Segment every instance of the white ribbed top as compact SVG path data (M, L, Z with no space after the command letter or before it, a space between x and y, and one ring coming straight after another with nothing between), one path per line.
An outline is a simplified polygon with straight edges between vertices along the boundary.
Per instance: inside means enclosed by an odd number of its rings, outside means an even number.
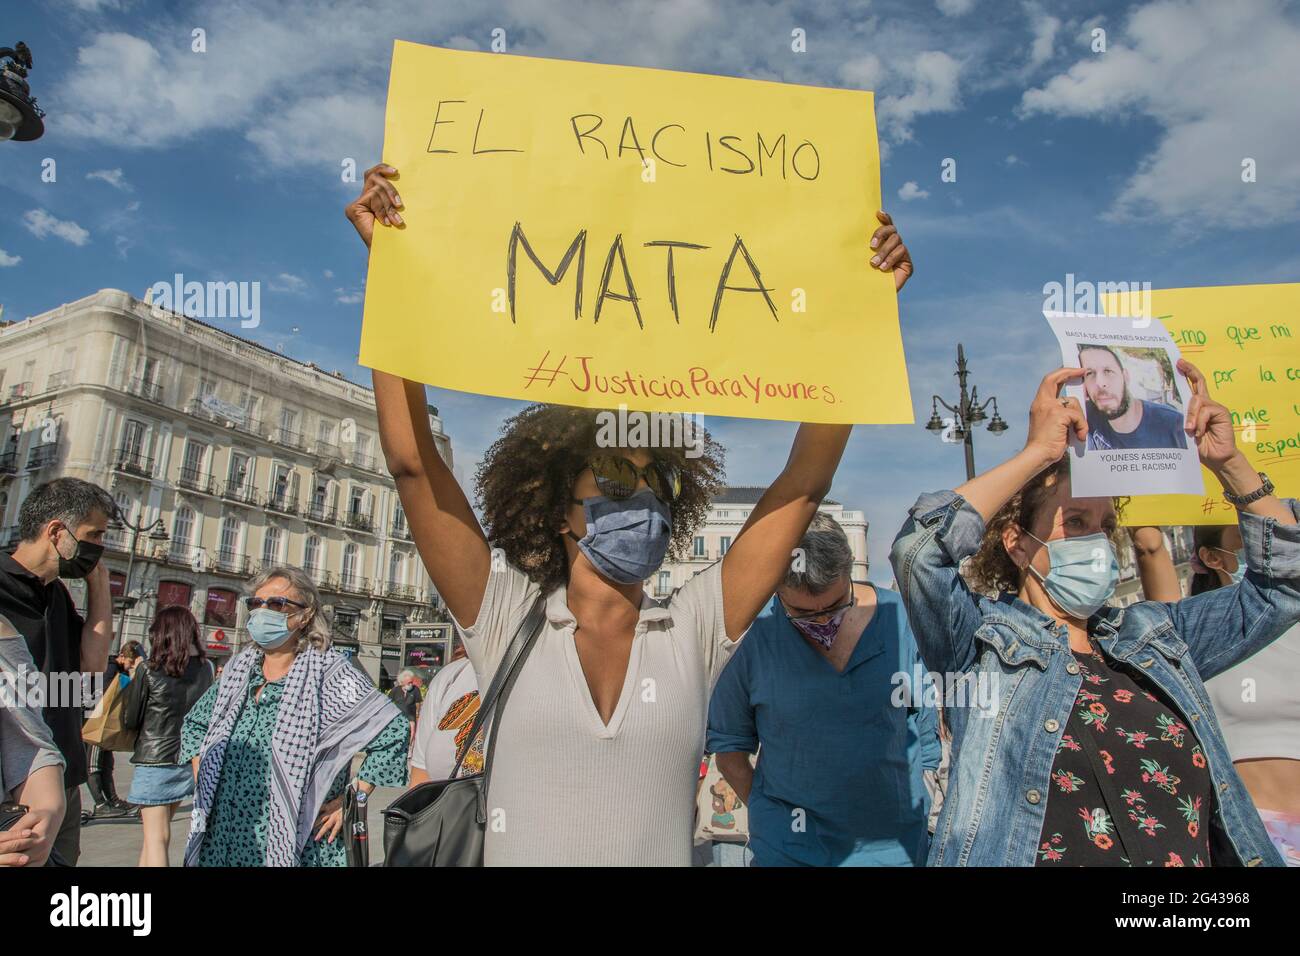
M1261 651L1206 683L1232 760L1280 758L1300 759L1300 624L1296 624Z
M666 866L690 864L696 783L704 742L708 701L714 682L737 644L727 641L723 622L720 561L697 575L664 604L644 595L621 697L608 726L602 724L585 679L573 639L575 622L562 587L546 599L546 622L510 696L499 731L488 798L489 814L484 862L488 865ZM481 687L486 689L509 642L539 590L518 568L491 571L475 626L460 629Z

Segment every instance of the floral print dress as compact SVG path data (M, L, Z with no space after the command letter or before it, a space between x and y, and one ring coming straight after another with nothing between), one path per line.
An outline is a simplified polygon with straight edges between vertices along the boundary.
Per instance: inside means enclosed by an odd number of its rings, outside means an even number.
M199 866L264 866L270 799L271 745L285 680L267 682L259 667L250 675L247 695L229 739L199 858ZM401 714L388 723L365 749L366 756L358 772L359 778L376 786L406 786L410 722ZM182 729L182 762L198 756L210 719L219 684L214 684L185 716ZM309 839L298 861L303 866L346 866L345 844L341 830L333 841ZM326 792L326 802L341 796L347 786L350 770L346 765ZM265 684L260 697L256 691Z
M1185 723L1155 687L1125 669L1113 668L1096 649L1089 653L1074 652L1083 680L1056 754L1036 865L1097 866L1209 866L1208 816L1213 810L1213 787L1205 756ZM1121 805L1110 806L1081 740L1090 734ZM1141 850L1141 858L1132 862L1124 855L1125 841L1117 831L1116 814L1124 814L1125 833L1134 834Z

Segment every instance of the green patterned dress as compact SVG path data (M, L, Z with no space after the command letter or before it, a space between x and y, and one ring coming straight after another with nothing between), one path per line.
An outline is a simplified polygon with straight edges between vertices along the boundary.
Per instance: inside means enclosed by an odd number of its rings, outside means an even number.
M268 683L259 668L250 675L246 698L228 742L199 859L199 866L259 867L264 865L270 798L271 743L283 691L284 679ZM358 773L359 778L376 786L400 787L406 785L410 722L403 714L394 718L365 749L366 756ZM199 754L220 685L214 683L187 714L183 722L181 761L190 761ZM333 841L309 839L298 862L303 866L346 866L346 858L342 831ZM351 769L345 765L327 792L326 803L344 793ZM257 689L265 684L265 689L258 698Z

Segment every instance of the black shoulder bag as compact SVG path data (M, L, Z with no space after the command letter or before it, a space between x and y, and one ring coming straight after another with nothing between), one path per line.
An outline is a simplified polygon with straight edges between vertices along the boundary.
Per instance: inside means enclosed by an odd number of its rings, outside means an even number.
M514 635L485 695L480 696L480 705L470 729L467 746L459 754L450 780L425 782L405 792L384 810L384 867L421 866L482 866L487 815L486 801L500 716L509 694L545 620L544 597L540 596ZM490 717L494 719L482 773L457 778L462 762Z

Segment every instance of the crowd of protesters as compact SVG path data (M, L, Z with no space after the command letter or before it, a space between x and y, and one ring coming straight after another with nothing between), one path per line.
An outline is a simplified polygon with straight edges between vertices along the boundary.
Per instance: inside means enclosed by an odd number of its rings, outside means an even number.
M1237 447L1230 416L1193 364L1179 362L1193 393L1181 432L1240 513L1237 525L1197 530L1190 596L1184 594L1159 528L1130 530L1146 600L1114 607L1123 500L1073 497L1066 448L1094 428L1077 400L1060 394L1085 371L1066 367L1045 375L1032 402L1023 450L957 488L921 495L904 520L890 554L898 592L853 579L854 557L842 529L819 510L836 473L851 427L807 423L724 557L660 601L643 584L692 540L723 480L723 450L706 434L697 448L603 448L593 410L533 404L508 420L478 469L476 509L433 446L422 384L374 372L381 444L421 558L456 627L453 655L423 692L413 671L387 696L330 643L327 617L312 579L296 567L265 568L246 586L248 644L216 676L188 608L160 609L143 648L123 646L107 679L125 681L124 725L137 732L129 798L118 799L104 752L82 745L80 706L0 707L0 783L26 813L0 835L0 865L76 864L81 783L90 784L94 817L140 813L143 865L166 865L173 814L191 800L187 866L344 866L343 801L357 756L356 789L428 785L492 766L490 809L506 824L485 830L486 865L1123 866L1300 865L1300 506L1273 493ZM116 506L103 489L64 477L37 488L21 506L19 547L0 558L0 668L102 674L108 666L113 621L101 539ZM403 225L392 167L375 167L347 215L368 247L375 228ZM489 687L524 625L535 627L501 720L478 726L480 687ZM910 254L884 212L863 253L901 289L913 274ZM921 674L982 689L971 701L927 694ZM85 612L79 612L59 578L87 578Z

